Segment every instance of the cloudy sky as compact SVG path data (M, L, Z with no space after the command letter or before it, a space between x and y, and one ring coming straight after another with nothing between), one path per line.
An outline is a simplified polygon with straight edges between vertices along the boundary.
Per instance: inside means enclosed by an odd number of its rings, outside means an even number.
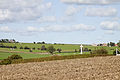
M120 40L120 0L0 0L0 39L5 38L11 39L15 39L22 42L23 42L44 41L50 43L55 43L53 42L60 43L82 43L86 44L97 43L104 43L112 41L117 42Z

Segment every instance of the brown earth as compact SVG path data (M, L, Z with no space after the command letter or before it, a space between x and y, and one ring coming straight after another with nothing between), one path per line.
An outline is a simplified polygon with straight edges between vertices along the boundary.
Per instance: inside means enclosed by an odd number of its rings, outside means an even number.
M24 63L20 64L4 65L0 65L0 80L120 80L120 56L110 56L108 57L102 57L86 58L76 59L66 60L50 61L46 62L42 62Z

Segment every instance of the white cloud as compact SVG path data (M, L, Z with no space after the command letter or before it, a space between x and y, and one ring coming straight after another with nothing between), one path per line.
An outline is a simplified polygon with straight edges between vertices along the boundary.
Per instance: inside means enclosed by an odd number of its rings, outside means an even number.
M73 26L74 30L80 30L91 31L95 30L95 27L94 26L82 24L77 24L79 25L75 25Z
M54 16L44 16L40 18L39 17L38 22L42 23L45 22L55 22L56 21L56 17Z
M37 20L35 19L40 18L45 11L45 10L49 10L47 9L51 8L52 4L51 2L45 3L42 2L42 0L28 0L30 1L26 0L0 0L0 23L9 22L22 21Z
M120 0L61 0L61 2L71 4L83 4L96 5L96 4L101 5L112 4L119 3L120 1Z
M114 33L114 31L112 30L106 30L105 34L113 35Z
M8 28L10 27L5 26L1 26L3 27L0 27L0 32L10 32L12 31Z
M75 14L81 10L83 8L81 7L68 6L65 12L66 15L70 16Z
M87 16L102 16L100 17L109 16L116 16L117 14L117 9L111 7L103 8L90 8L90 7L86 9L85 14Z
M31 27L27 27L27 31L32 32L38 31L37 30L37 28L30 26Z
M107 30L120 30L120 23L119 23L115 21L104 21L103 23L102 21L100 25L102 29Z
M111 20L117 21L120 20L120 17L113 17Z
M80 24L76 24L78 25L65 26L67 25L52 25L38 28L33 27L29 27L28 26L27 31L32 32L65 32L78 31L82 31L80 30L85 31L94 31L95 29L95 27L90 25Z

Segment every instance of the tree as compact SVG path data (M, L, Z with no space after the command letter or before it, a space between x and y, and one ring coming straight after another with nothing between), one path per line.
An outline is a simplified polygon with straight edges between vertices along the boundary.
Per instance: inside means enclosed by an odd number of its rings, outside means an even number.
M61 53L62 49L57 48L59 49L56 50L60 53Z
M24 48L25 49L31 49L26 46Z
M120 43L116 44L120 47Z
M20 48L21 49L23 49L22 45Z
M43 44L45 44L44 40L42 43Z
M49 46L47 49L47 51L53 55L53 52L57 51L56 50L53 46Z
M41 50L46 50L46 48L44 44L41 48Z
M107 43L108 48L110 45L110 43Z
M120 39L119 42L117 44L120 48Z
M111 48L113 46L115 46L115 43L111 42L110 43Z

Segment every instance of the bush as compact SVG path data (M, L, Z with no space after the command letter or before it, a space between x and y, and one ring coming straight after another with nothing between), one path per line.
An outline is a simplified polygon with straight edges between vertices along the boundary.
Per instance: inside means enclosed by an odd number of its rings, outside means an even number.
M0 64L1 65L6 65L11 64L12 60L8 59L5 59L1 61Z
M77 52L77 49L75 49L75 52Z
M44 44L41 48L41 50L46 50L46 48Z
M24 48L25 49L31 49L26 46Z
M30 52L32 52L31 48L29 51Z
M14 55L9 56L7 59L13 60L16 59L21 59L23 58L19 55L14 54Z
M17 49L17 46L13 46L14 49Z
M57 50L60 54L62 50L62 49L58 48Z
M88 48L84 48L83 51L89 51Z
M49 46L47 49L48 52L52 54L53 54L54 50L55 52L56 50L53 46Z
M1 61L0 64L1 65L6 65L11 64L13 60L19 59L23 59L22 58L20 55L14 55L16 54L9 56L8 58Z
M21 49L23 49L22 45L20 48Z
M77 55L71 55L61 56L57 56L45 57L41 58L29 59L21 59L12 61L13 64L23 63L34 62L41 62L46 61L59 60L70 59L83 58L95 57L102 56L114 56L111 54L91 54L93 55L89 54L84 54L80 55L81 54Z
M108 51L106 49L102 48L102 49L95 50L90 53L92 54L108 54Z
M35 46L34 48L31 49L35 50Z
M89 51L92 51L90 48Z
M41 50L39 47L38 50Z

